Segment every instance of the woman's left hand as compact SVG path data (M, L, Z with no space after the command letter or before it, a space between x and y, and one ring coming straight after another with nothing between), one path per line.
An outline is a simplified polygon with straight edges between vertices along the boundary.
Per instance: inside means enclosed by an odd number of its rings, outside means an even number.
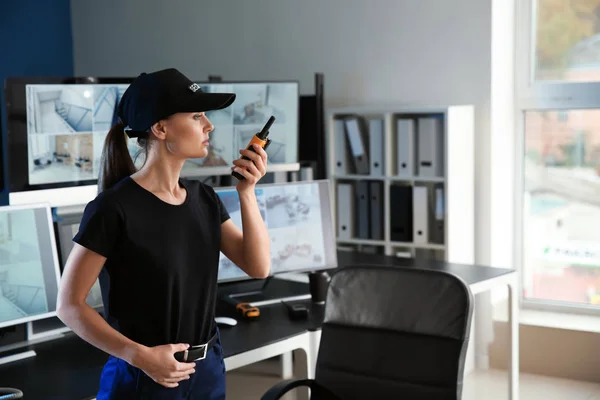
M246 160L241 158L233 161L234 167L231 168L246 178L237 182L236 188L238 192L253 188L258 181L266 174L267 161L268 157L266 152L261 146L254 144L253 146L256 152L246 149L239 150L241 155L250 158L250 160Z

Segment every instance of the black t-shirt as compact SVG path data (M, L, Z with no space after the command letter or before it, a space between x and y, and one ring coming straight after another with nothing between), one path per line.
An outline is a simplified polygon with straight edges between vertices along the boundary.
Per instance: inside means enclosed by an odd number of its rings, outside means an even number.
M86 206L79 230L73 240L83 246L108 258L99 277L107 320L113 327L132 340L147 346L175 343L201 344L207 342L215 328L214 315L216 296L219 254L221 246L221 224L230 217L213 188L198 181L179 180L187 192L185 203L178 205L172 205L163 201L128 177L110 189L101 193Z

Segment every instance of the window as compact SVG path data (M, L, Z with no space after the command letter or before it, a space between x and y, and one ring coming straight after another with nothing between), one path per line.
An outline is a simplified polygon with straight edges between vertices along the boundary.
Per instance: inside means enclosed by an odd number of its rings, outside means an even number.
M533 32L535 39L535 80L542 81L550 80L569 81L600 81L600 0L538 0L534 5L533 13L534 17Z
M568 120L568 112L562 111L558 111L557 113L557 117L559 121L564 122Z
M560 121L560 113L552 111L525 111L523 218L523 260L526 276L523 295L528 299L579 304L600 304L600 223L600 121L600 110L571 110L567 121Z
M600 0L519 0L517 43L517 97L518 139L517 200L518 208L515 238L516 262L522 273L523 306L588 311L600 313L600 189Z

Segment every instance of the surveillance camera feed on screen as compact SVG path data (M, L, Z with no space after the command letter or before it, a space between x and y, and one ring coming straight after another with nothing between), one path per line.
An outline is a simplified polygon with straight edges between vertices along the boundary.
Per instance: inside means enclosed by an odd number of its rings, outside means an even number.
M108 130L118 121L117 106L128 84L33 84L26 85L29 174L29 185L37 185L94 180L98 179L101 154ZM216 129L211 133L208 157L188 160L184 166L184 170L212 166L231 166L233 161L239 157L238 150L246 147L251 137L261 129L271 115L277 118L270 132L271 144L268 150L269 163L297 163L298 95L298 82L277 82L273 83L238 83L232 84L220 83L200 84L204 92L236 92L236 100L229 108L206 113ZM128 149L138 169L144 161L136 139L127 139Z
M29 154L29 185L92 180L98 179L100 160L105 138L111 126L117 122L117 105L128 85L82 85L70 84L52 85L26 85L27 107L27 122Z
M45 208L33 209L18 209L8 210L0 208L0 327L9 325L15 321L27 321L55 311L58 286L58 270L51 250L50 231L48 217Z
M213 93L236 93L236 99L232 105L225 109L205 113L215 127L214 131L210 135L210 143L207 156L203 158L190 160L184 168L194 168L198 166L231 166L233 161L239 158L239 150L245 148L254 134L260 131L272 114L276 119L270 130L269 137L272 141L267 151L270 164L291 163L297 162L298 107L298 86L296 82L278 82L274 83L236 83L232 84L220 83L201 84L202 91Z
M328 253L332 249L327 249L327 229L323 223L331 218L327 214L327 208L323 206L323 190L327 190L328 186L317 182L307 184L261 185L255 189L260 211L269 233L271 249L271 274L299 270L321 269L328 266L331 262ZM236 189L215 189L235 225L242 228L239 198ZM242 279L248 276L221 252L219 268L219 281Z

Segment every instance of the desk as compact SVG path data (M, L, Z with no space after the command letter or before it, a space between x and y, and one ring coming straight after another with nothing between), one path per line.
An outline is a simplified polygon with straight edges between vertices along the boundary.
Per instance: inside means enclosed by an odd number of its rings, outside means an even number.
M27 399L83 399L93 397L97 389L99 376L107 356L71 333L60 339L31 346L38 353L37 357L24 360L0 367L0 386L16 387L24 391ZM240 321L236 327L221 327L221 334L227 371L299 349L307 356L301 368L306 368L306 377L314 377L323 317L323 306L311 305L311 319L304 321L291 321L282 305L261 307L261 318L257 321ZM509 320L511 328L509 382L509 399L518 400L518 274L513 270L487 267L453 264L428 260L415 260L369 254L338 251L338 263L340 267L355 265L390 265L399 267L441 270L461 277L470 287L474 295L501 285L509 286L510 305ZM234 315L230 309L218 310L218 315Z
M14 387L23 391L26 399L45 399L56 400L93 398L97 392L100 374L108 356L70 332L59 339L33 345L28 348L37 352L35 357L0 366L0 387ZM318 346L313 341L315 336L308 331L321 325L323 318L323 306L312 305L311 319L304 321L291 321L284 306L279 304L261 308L261 319L256 321L241 321L234 327L220 327L226 367L228 371L273 357L301 350L298 355L306 357L298 357L299 377L313 378ZM224 306L218 315L235 316L235 312Z
M276 356L286 354L294 350L303 350L306 356L306 365L300 365L307 378L313 378L318 348L313 342L314 336L310 334L322 325L324 314L324 306L311 304L310 319L302 321L290 321L286 308L278 303L273 305L261 307L261 315L259 320L253 321L238 320L238 324L234 327L220 326L220 332L224 350L226 370L231 370L251 364ZM237 317L231 307L219 306L217 310L219 315Z

